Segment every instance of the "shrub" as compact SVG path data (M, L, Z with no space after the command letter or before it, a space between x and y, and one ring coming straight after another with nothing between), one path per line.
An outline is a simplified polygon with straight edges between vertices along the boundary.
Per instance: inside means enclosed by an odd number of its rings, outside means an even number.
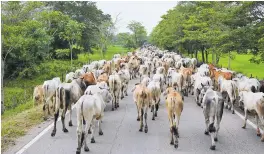
M70 57L70 49L59 49L55 50L56 59L69 59Z

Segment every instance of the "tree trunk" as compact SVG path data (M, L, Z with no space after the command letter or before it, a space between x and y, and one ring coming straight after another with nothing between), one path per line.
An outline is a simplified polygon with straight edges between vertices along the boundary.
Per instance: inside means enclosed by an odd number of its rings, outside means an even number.
M215 66L215 53L214 52L215 50L213 48L212 53L212 62Z
M205 62L204 52L204 48L203 46L201 52L202 50L202 61Z
M231 61L230 56L230 51L228 51L228 68L230 71L230 65Z
M70 47L71 57L71 70L72 68L72 45L70 43Z
M4 72L4 67L5 63L1 57L1 116L3 114L5 110L4 105L4 88L3 84Z
M206 63L208 63L208 52L209 51L205 50L206 58Z
M197 53L198 55L197 49L195 52L195 57L198 61Z

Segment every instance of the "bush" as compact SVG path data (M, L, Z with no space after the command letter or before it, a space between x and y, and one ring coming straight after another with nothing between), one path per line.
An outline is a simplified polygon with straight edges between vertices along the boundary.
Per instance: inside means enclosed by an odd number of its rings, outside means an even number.
M56 59L69 59L70 57L70 49L59 49L55 50Z

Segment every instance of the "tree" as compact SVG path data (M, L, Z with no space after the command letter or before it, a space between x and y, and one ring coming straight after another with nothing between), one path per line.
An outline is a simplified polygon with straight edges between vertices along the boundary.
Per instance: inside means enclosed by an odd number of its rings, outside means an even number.
M82 34L82 30L85 28L84 24L80 23L77 23L79 22L73 20L69 20L65 27L64 31L59 34L61 38L62 39L68 41L71 53L71 68L72 66L72 48L74 44L78 44L78 43L81 39Z
M134 46L135 48L140 46L143 45L144 41L145 42L147 38L147 33L145 27L139 22L135 21L131 21L128 25L127 27L132 33L134 40Z

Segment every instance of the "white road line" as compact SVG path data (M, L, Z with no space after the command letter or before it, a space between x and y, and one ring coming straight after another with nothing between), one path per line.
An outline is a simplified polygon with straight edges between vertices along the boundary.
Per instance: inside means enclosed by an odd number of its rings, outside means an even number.
M257 127L254 123L249 120L247 120L247 123L253 127L255 129L257 129ZM235 110L235 112L240 118L244 120L246 118L244 116L239 113L239 112ZM263 133L263 131L264 130L260 129L260 132Z
M51 124L46 128L32 140L28 143L22 148L17 152L15 153L18 154L22 154L24 152L37 141L45 134L54 126L54 122ZM58 123L61 119L61 118L60 116L57 121ZM72 107L72 111L75 107L75 103ZM68 110L65 115L66 116L69 112Z

